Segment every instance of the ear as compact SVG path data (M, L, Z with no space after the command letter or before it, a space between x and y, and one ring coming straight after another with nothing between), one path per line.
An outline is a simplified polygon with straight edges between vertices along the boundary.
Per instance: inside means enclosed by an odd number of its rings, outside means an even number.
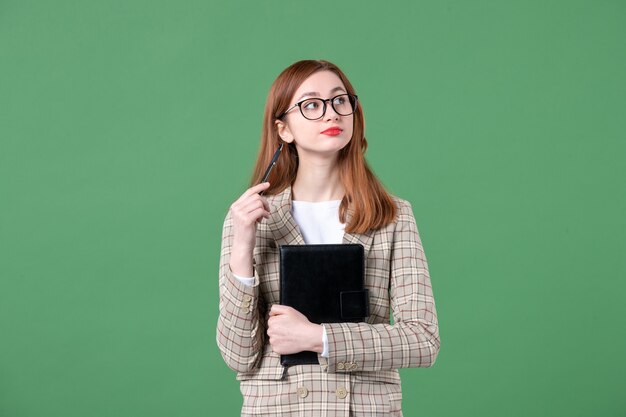
M294 139L294 138L289 127L286 123L281 120L275 120L275 125L277 129L278 134L284 142L288 143L292 143Z

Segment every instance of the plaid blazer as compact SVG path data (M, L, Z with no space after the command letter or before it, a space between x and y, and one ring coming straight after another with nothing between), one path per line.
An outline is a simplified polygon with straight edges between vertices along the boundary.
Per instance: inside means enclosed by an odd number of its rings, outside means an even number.
M219 277L220 302L217 329L217 344L227 365L236 372L243 398L242 416L402 416L399 368L432 366L437 356L440 344L436 311L427 264L410 203L394 197L398 210L397 221L381 229L361 234L344 234L343 243L359 243L364 246L366 259L366 283L370 296L370 315L364 323L325 323L329 346L329 358L318 357L320 365L302 365L284 368L280 364L280 356L272 351L265 331L270 306L279 302L279 262L278 245L305 243L291 214L291 188L278 194L267 198L272 211L269 217L258 224L254 260L255 285L245 286L233 276L229 266L233 226L230 216L226 216L223 231ZM390 324L390 310L393 314L394 324Z

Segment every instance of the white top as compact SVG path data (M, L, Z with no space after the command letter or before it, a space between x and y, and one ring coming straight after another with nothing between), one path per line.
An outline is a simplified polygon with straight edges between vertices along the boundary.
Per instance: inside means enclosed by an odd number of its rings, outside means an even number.
M345 225L339 221L339 207L342 200L334 200L318 202L294 201L292 203L292 215L299 227L301 233L306 244L342 244ZM325 327L323 330L323 351L321 355L328 358L328 342ZM250 286L254 285L254 277L241 277L233 274L237 279L245 285Z
M292 201L292 214L300 229L302 235L306 244L337 244L342 243L345 228L345 224L340 223L339 216L339 207L342 200L333 200L329 201L316 202Z

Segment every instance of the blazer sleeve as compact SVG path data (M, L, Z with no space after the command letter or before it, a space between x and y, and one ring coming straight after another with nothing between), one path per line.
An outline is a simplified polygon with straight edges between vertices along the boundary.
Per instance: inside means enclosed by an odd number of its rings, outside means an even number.
M222 356L228 366L238 372L250 372L257 366L263 350L265 327L264 321L261 317L259 298L259 278L255 268L255 280L254 285L248 286L236 279L231 270L229 264L232 242L233 223L229 213L226 217L223 228L219 272L219 313L216 336L218 346Z
M398 219L395 225L390 261L390 276L389 297L395 324L343 323L325 323L329 345L329 358L318 357L326 372L363 371L377 371L413 367L429 367L433 365L439 352L440 342L437 317L427 263L411 207L407 201L400 201Z

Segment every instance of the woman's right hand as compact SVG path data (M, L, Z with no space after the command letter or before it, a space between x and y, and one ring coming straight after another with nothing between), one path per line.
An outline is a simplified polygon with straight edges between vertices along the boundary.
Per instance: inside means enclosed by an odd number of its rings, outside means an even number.
M263 218L268 218L270 213L269 205L265 197L258 194L270 187L270 183L266 182L252 187L245 191L230 207L231 216L233 223L233 238L231 251L230 264L232 272L240 276L247 277L253 277L253 267L252 262L256 236L256 225Z

